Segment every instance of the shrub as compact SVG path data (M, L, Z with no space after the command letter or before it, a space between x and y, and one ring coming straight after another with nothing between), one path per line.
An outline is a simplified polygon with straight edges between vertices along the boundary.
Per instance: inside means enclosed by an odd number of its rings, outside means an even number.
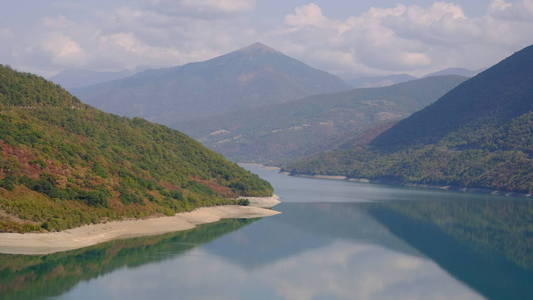
M7 190L12 191L14 188L15 181L14 177L10 176L7 176L1 180L0 181L0 188L3 188Z
M80 200L91 206L100 207L107 207L108 205L107 199L110 197L110 193L106 190L94 190L92 191L78 191L77 193L76 200Z
M244 206L249 206L250 204L250 203L249 199L239 199L237 203L239 204L237 205Z
M205 195L212 196L216 194L212 189L204 185L194 181L189 181L184 187L189 190L199 194Z
M143 199L137 195L129 192L126 189L122 188L119 190L120 194L120 199L122 203L126 205L133 204L144 204Z

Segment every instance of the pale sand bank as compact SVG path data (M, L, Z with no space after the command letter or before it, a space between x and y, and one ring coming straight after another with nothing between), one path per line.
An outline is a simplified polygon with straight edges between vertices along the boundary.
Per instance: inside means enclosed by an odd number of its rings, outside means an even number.
M275 206L281 203L278 196L274 195L270 197L240 197L240 199L248 199L250 202L250 206L257 207L266 208L270 208Z
M24 234L14 233L0 233L0 253L9 254L42 255L82 248L118 239L155 235L192 229L197 225L216 222L222 219L241 218L256 218L272 216L280 213L276 211L255 206L218 206L212 207L200 208L188 213L181 213L174 216L136 220L116 221L103 224L88 225L60 232L44 233L28 233ZM265 198L249 198L251 203L257 203L265 205L274 203L274 199L279 202L275 196Z
M345 180L348 178L345 176L337 176L321 175L314 175L313 178L320 179L337 180Z
M262 168L268 170L281 170L281 168L280 167L264 165L259 163L238 163L239 165L244 166L254 166Z
M311 178L316 179L335 180L347 180L349 179L345 176L341 176L323 175L312 175L298 174L293 176L296 176L294 177ZM285 172L279 172L282 174L286 175L290 175L289 173Z

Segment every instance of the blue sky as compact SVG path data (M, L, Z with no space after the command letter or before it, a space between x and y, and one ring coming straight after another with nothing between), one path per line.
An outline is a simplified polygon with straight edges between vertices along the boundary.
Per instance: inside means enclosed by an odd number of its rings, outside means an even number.
M207 59L258 41L262 42L314 66L345 77L406 73L418 75L448 67L482 68L490 65L533 42L533 0L460 0L450 1L404 0L393 1L387 0L286 0L282 1L260 0L52 0L45 1L19 0L0 3L0 43L5 46L0 49L0 63L9 64L17 68L46 75L51 75L65 69L80 68L95 70L112 70L133 69L140 66L163 67Z

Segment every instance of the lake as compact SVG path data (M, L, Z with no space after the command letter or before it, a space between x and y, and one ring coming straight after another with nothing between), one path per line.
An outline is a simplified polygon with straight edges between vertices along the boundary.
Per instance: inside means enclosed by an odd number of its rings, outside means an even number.
M510 198L488 195L429 190L337 181L290 177L256 166L245 166L271 182L283 203L276 207L283 214L258 220L224 220L218 223L203 225L189 231L150 237L116 241L84 249L44 256L0 255L0 299L296 299L483 299L522 300L533 299L533 201L525 198Z

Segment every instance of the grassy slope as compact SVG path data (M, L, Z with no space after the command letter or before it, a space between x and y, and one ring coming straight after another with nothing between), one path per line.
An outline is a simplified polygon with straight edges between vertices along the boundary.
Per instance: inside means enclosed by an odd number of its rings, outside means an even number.
M288 165L287 169L297 173L342 174L353 177L364 177L376 180L409 183L448 185L501 190L525 193L533 193L533 74L533 46L524 49L484 72L460 85L434 104L402 121L375 139L369 146L329 152Z
M139 217L157 214L171 214L192 209L199 206L233 203L236 196L266 196L272 193L272 187L260 178L230 162L186 136L169 128L139 119L129 119L101 112L80 102L61 88L37 76L16 72L0 65L0 193L0 231L58 230L92 222L127 217Z

